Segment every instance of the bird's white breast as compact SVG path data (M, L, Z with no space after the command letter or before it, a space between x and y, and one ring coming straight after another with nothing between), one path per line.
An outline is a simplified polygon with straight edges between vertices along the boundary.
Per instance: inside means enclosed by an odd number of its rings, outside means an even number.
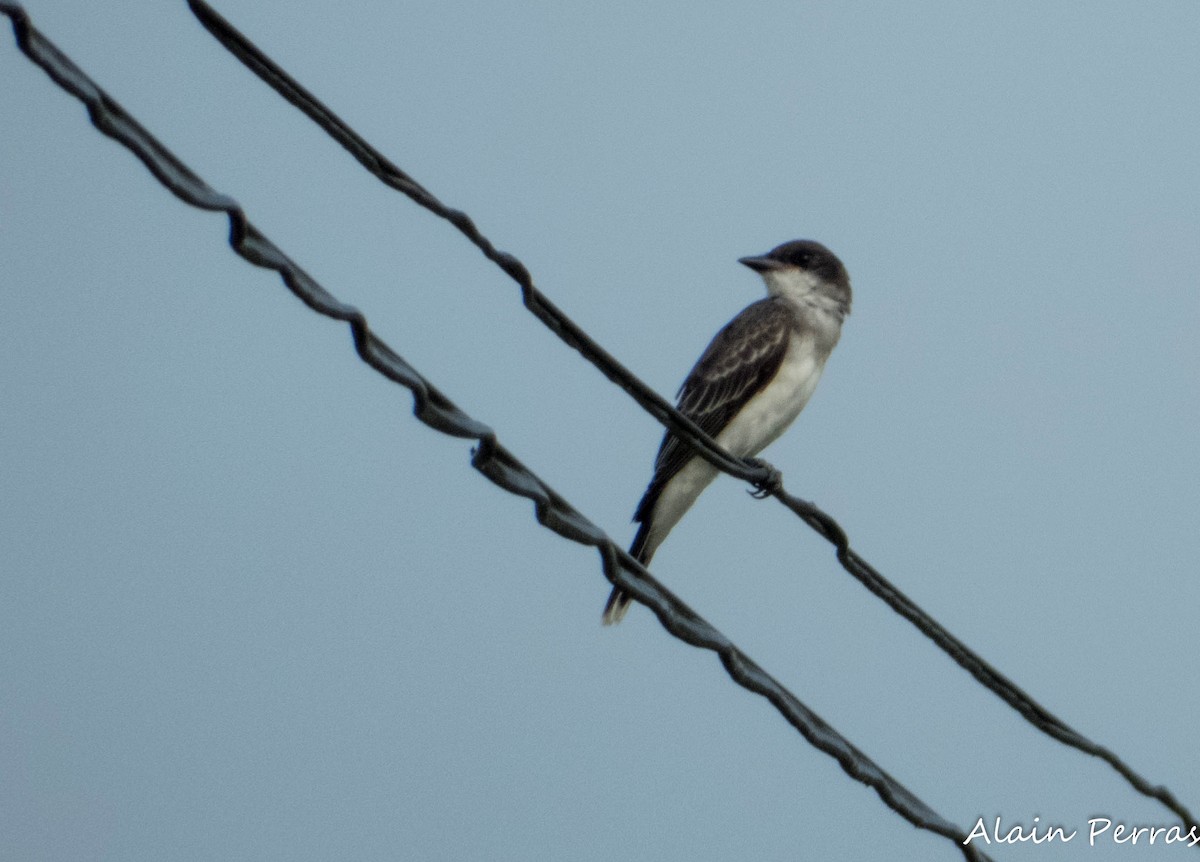
M738 458L755 455L780 436L799 414L813 393L820 378L828 352L821 350L810 332L804 336L792 334L788 352L777 374L767 386L750 400L717 436L716 441ZM717 469L699 457L692 457L668 483L660 495L652 515L652 528L646 547L651 555L718 473Z
M788 351L777 374L766 387L753 397L719 434L715 440L737 457L747 457L755 455L780 436L797 417L813 394L821 375L828 354L820 350L813 336L792 333Z

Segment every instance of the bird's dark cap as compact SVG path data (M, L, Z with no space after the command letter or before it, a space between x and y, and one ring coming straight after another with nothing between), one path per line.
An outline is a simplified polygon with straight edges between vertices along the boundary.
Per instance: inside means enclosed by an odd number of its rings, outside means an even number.
M795 240L780 245L764 255L740 258L739 262L760 274L789 267L794 267L812 272L826 281L849 287L849 278L844 266L834 253L820 243L810 240Z

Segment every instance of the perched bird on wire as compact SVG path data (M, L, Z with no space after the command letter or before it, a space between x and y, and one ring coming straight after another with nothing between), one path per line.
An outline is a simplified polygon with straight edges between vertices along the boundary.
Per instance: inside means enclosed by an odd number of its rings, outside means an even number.
M761 275L769 296L745 308L715 336L678 391L678 408L735 457L751 458L780 436L799 414L816 388L826 362L839 339L843 321L850 312L851 290L848 274L840 259L818 242L797 239L779 246L764 255L740 258L739 262ZM657 454L654 473L633 517L640 526L628 552L646 566L664 539L719 471L668 431ZM603 612L605 625L619 623L633 599L619 588L614 588Z

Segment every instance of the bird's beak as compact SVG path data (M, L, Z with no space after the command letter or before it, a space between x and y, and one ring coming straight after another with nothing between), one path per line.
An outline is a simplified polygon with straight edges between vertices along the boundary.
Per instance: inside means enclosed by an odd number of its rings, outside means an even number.
M763 273L780 268L782 264L773 258L762 256L741 257L738 262L759 273Z

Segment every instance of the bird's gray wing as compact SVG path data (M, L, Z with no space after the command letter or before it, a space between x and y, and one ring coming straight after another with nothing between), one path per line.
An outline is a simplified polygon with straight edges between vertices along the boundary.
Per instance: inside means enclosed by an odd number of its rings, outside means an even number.
M715 336L682 385L678 394L678 409L714 438L752 398L768 384L778 372L787 351L792 327L792 316L779 299L767 298L747 307ZM666 432L655 463L655 473L635 513L634 520L645 524L665 486L695 454L671 432Z

